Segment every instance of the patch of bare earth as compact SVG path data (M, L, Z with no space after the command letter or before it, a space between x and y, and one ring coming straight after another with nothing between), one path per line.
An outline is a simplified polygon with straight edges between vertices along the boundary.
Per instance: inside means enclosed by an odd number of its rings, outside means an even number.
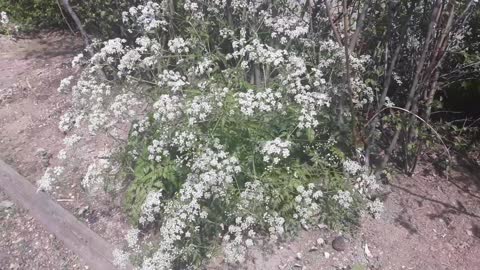
M71 59L82 50L81 40L68 34L56 32L41 34L36 37L15 40L5 37L0 37L0 109L0 158L13 167L22 175L35 184L42 176L47 166L55 166L59 162L55 156L64 146L63 139L67 136L58 129L59 118L68 110L69 105L64 96L56 91L62 79L72 74ZM58 240L42 228L26 211L16 206L7 209L0 209L0 269L85 269L85 265ZM90 160L97 152L103 148L105 143L88 138L79 148L78 158L74 164L70 164L61 182L56 182L51 197L88 225L93 230L114 245L122 241L127 225L126 219L120 210L118 201L112 201L110 196L103 200L93 200L81 187L80 183ZM1 193L0 202L14 200Z
M250 260L240 268L247 269L313 269L317 270L338 269L382 269L460 270L480 269L480 166L474 165L467 166L463 163L454 167L449 178L437 174L430 164L423 163L417 174L411 177L401 176L385 187L385 211L378 220L367 216L362 219L360 226L353 235L344 235L348 242L343 251L334 250L331 242L342 233L326 229L304 231L293 241L282 244L272 250L258 249ZM218 261L214 269L224 269ZM322 246L316 242L326 242Z
M450 179L440 176L428 165L423 165L413 177L399 177L385 188L389 191L385 197L385 211L379 219L365 217L354 235L345 235L347 242L343 251L333 249L331 242L340 233L327 229L302 231L296 240L284 243L271 249L257 249L249 260L239 268L252 269L449 269L477 269L480 265L480 166L459 162ZM56 92L61 79L71 74L70 63L73 56L81 50L81 42L77 38L63 34L56 33L15 41L0 36L0 158L11 165L21 174L34 183L42 176L49 162L53 167L58 161L54 156L63 146L64 134L57 129L59 118L69 108L64 96ZM44 229L25 211L9 203L13 200L0 192L0 269L84 269L85 265L58 240ZM81 145L76 154L82 161L70 165L63 181L56 183L52 197L110 242L117 245L122 242L127 223L116 199L93 200L81 187L80 182L88 163L83 162L96 155L107 143L91 139ZM228 269L219 258L215 258L207 269ZM46 156L36 154L40 148L45 150Z

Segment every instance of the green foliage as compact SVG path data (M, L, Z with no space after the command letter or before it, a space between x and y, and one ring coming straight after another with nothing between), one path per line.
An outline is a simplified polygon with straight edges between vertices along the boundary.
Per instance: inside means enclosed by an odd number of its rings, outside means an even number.
M122 12L129 9L128 8L136 5L142 1L136 0L87 0L83 1L79 0L71 1L71 3L85 27L86 31L90 34L104 38L107 38L112 36L125 35L122 20Z
M12 21L18 25L20 31L29 31L34 29L38 29L54 27L64 27L65 25L64 21L60 12L60 10L56 0L0 0L0 11L5 11Z
M5 11L14 23L18 25L20 31L29 31L50 28L62 28L67 29L67 22L75 29L75 25L67 11L63 9L61 0L0 0L0 11ZM122 11L127 10L131 6L138 4L140 0L72 0L70 4L79 17L86 30L90 34L100 36L104 38L114 35L124 34L122 27ZM63 11L65 17L61 16Z

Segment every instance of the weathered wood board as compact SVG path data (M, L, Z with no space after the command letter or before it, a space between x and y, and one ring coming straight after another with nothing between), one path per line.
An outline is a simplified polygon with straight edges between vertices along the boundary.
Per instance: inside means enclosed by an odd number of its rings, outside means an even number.
M92 269L104 270L117 269L113 263L113 257L112 253L114 248L111 245L81 222L74 216L55 202L46 194L42 192L37 192L36 187L23 177L7 164L0 160L0 188L14 201L22 207L28 210L31 216L44 225L47 230L53 234L64 243L66 247L76 254ZM129 265L127 269L134 268Z

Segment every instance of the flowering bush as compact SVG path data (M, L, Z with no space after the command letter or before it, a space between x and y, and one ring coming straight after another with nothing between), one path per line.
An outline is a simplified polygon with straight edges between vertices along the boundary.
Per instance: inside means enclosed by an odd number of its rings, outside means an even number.
M242 263L246 258L248 249L264 238L273 243L302 227L307 229L321 221L340 226L354 221L363 200L377 187L374 177L361 165L344 157L355 150L337 142L339 131L335 121L337 97L347 94L344 78L345 55L343 47L318 33L309 32L309 23L312 18L307 5L301 1L281 1L272 6L259 1L184 0L174 4L170 1L150 1L123 12L123 19L130 36L94 42L91 49L96 52L90 59L80 55L74 59L73 65L83 67L79 76L63 80L58 91L72 95L72 109L63 117L59 127L64 132L74 132L74 127L86 126L91 134L110 134L115 137L127 138L127 144L116 145L124 155L120 160L112 155L102 155L90 166L82 184L94 192L107 182L111 175L127 175L127 208L139 229L159 228L158 240L147 245L137 241L139 230L135 229L128 236L128 253L121 251L114 252L120 266L128 256L135 257L142 269L164 269L193 267L214 253L219 244L228 263ZM362 79L369 57L351 55L350 59L353 90L353 108L361 109L372 101L372 90ZM61 174L60 170L50 170L41 181L43 189L49 190L48 181ZM76 142L76 137L69 137L60 156L65 157L70 146ZM345 108L341 113L346 116L356 113ZM131 127L126 136L124 126Z

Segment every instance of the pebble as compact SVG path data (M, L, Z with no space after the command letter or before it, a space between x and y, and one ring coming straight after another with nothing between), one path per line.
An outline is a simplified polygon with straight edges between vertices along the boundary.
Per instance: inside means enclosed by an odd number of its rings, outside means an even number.
M328 229L328 226L324 224L319 224L317 225L319 229Z
M365 255L370 258L373 257L373 256L368 246L368 244L365 244L364 249Z
M309 250L311 252L319 250L318 249L318 247L316 246L312 246Z
M300 252L296 254L296 258L297 260L301 260L302 258L302 252L301 254Z
M82 216L86 213L89 208L89 206L83 206L85 207L81 207L78 211L77 214L78 216Z
M344 251L346 249L347 245L347 241L345 237L341 236L337 236L332 242L332 247L337 251Z
M327 260L330 256L330 253L328 252L324 252L324 256Z

